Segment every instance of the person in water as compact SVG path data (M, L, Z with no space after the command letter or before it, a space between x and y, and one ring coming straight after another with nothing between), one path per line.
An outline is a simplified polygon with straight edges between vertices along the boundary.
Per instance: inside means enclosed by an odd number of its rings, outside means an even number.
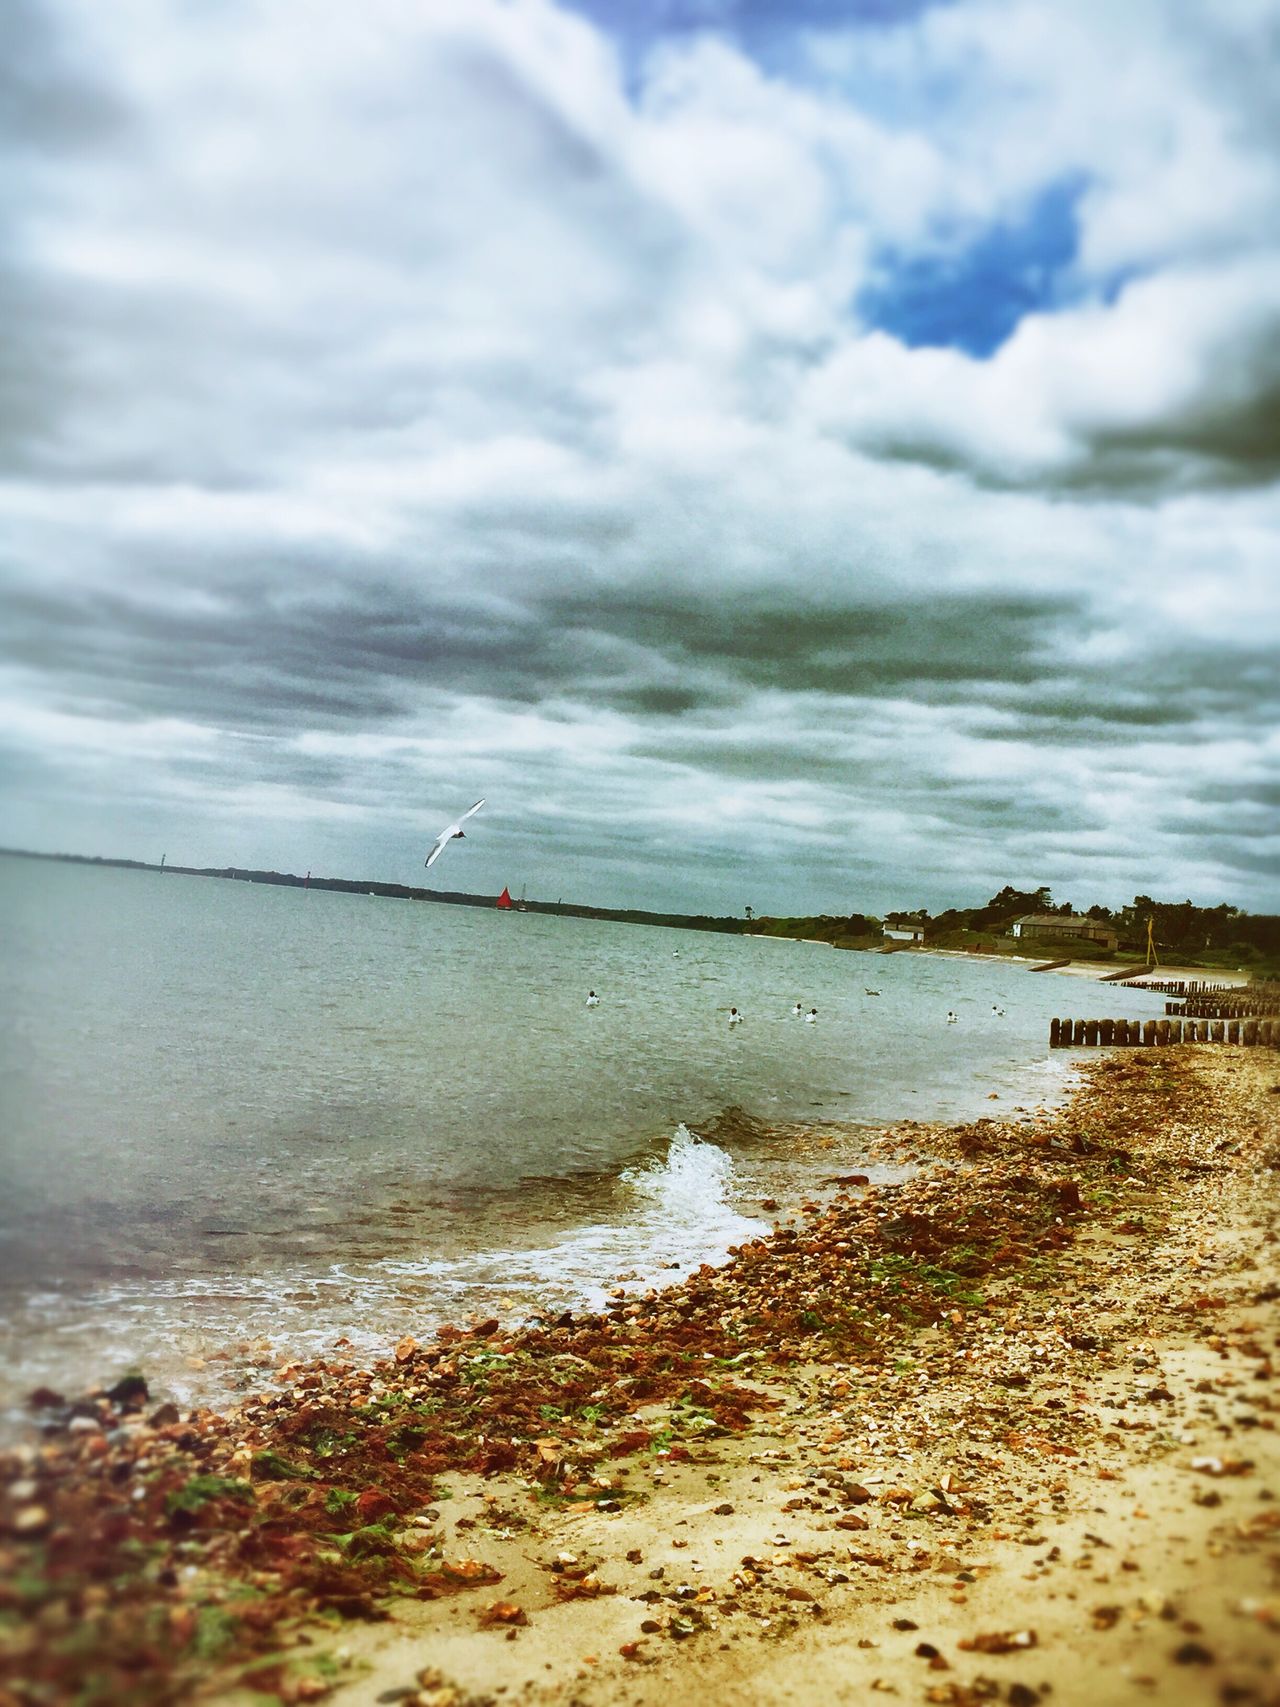
M590 990L586 999L586 1005L590 1006L599 1005L599 998L593 990Z

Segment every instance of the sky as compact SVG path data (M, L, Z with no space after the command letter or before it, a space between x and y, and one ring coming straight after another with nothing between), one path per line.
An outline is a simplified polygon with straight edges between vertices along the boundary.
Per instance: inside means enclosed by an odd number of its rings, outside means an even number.
M1280 911L1280 0L362 0L360 7L245 0L11 0L0 92L0 842L32 849L420 883L435 833L481 795L488 803L430 873L435 887L693 912L833 913L982 903L1006 883L1114 907L1140 893Z

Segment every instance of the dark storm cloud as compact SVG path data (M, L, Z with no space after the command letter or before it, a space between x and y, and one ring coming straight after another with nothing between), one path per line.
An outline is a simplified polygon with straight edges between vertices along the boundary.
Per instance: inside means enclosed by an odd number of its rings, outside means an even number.
M708 600L633 601L602 588L596 596L560 595L494 610L436 602L400 589L332 585L309 591L304 565L294 578L279 572L276 586L224 588L212 604L158 603L110 590L71 594L29 589L12 598L9 644L14 658L95 694L110 694L129 715L178 710L232 728L287 728L305 712L332 725L390 722L407 713L420 689L533 703L557 696L608 709L646 714L648 723L730 706L758 690L870 697L896 693L940 703L982 702L990 684L1027 685L1041 680L1058 631L1078 626L1082 612L1067 598L939 598L929 603L798 610L785 602Z
M1273 319L1244 347L1231 352L1232 359L1184 409L1158 422L1125 430L1099 430L1089 448L1087 459L1068 484L1105 491L1126 487L1178 489L1271 484L1280 472L1280 305Z
M548 601L547 616L557 625L579 630L605 610L610 632L659 653L674 670L694 674L710 668L747 686L797 691L871 693L990 681L1031 681L1042 671L1049 636L1060 624L1079 617L1079 605L1068 597L964 598L941 593L928 601L803 607L794 602L750 596L694 600L675 591L663 600L631 600L605 595L603 602L568 596Z

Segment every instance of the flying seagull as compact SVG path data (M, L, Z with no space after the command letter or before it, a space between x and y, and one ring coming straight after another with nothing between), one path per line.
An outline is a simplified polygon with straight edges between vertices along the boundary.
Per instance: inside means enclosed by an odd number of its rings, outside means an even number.
M450 824L440 833L426 859L425 866L429 868L438 858L451 839L464 837L461 825L485 804L484 798L478 801L456 821Z

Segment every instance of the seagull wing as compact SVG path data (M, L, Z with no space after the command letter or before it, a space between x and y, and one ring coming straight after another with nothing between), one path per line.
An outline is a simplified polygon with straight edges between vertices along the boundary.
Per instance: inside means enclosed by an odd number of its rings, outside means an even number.
M485 798L483 797L464 813L459 821L459 824L463 823L477 812L485 803ZM452 828L455 832L459 825L455 825Z
M429 868L439 857L453 835L456 826L450 826L437 838L425 861L425 866Z

